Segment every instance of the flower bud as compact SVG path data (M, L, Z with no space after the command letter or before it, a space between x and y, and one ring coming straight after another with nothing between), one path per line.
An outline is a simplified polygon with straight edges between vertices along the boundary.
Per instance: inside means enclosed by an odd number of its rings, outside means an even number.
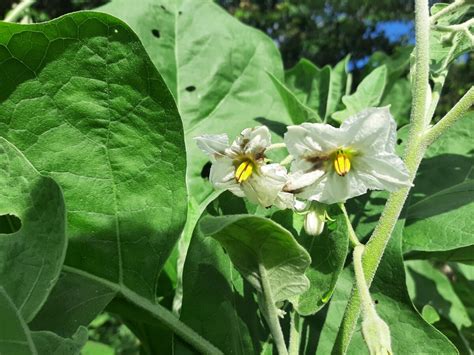
M321 234L324 228L325 223L325 219L323 215L318 214L318 212L314 210L310 210L305 216L304 227L306 233L311 236L317 236Z
M369 353L372 355L389 355L393 354L391 347L391 341L390 330L388 326L373 309L373 312L369 312L369 314L363 314L362 329L363 336L366 343L369 349Z

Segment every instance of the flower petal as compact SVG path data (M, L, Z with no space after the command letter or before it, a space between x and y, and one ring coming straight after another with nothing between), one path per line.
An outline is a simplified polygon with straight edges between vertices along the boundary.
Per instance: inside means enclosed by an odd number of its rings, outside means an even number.
M360 179L357 173L352 171L344 177L338 175L333 170L323 176L319 181L305 189L298 195L300 197L328 204L344 202L348 199L365 193L368 189L363 180Z
M344 131L345 139L345 146L351 147L366 154L369 153L387 152L392 153L395 151L396 137L396 124L387 106L382 108L370 108L350 117L342 123L340 130Z
M361 174L369 189L374 189L387 190L392 192L407 186L412 186L408 172L404 163L397 155L385 153L372 156L366 156L358 157L354 162Z
M284 191L278 193L277 197L273 204L278 208L281 209L292 209L295 205L295 198L293 194L286 192L282 192Z
M227 189L231 190L237 188L240 190L240 185L236 182L235 177L235 168L233 164L233 160L227 157L218 158L212 165L209 178L211 182L216 189Z
M285 187L285 191L295 191L303 189L317 182L325 173L322 169L319 169L308 172L309 173L304 173L300 170L293 173L289 175L288 181Z
M224 155L226 149L229 145L228 138L226 134L222 134L218 135L205 135L199 136L194 138L198 146L202 151L210 156L213 161L218 157Z
M289 126L284 138L285 143L290 154L296 159L300 159L303 157L314 156L320 154L325 154L337 148L342 143L341 139L344 138L343 134L336 128L326 124L312 123L305 123L298 126Z
M226 152L228 155L233 156L241 154L252 154L263 153L267 147L271 144L271 134L266 126L259 126L257 127L244 129L238 137L234 141L230 147Z
M241 184L243 190L246 196L251 202L260 204L264 207L270 206L274 203L286 182L288 178L286 170L284 167L278 164L270 164L261 166L258 173L254 173L249 179Z

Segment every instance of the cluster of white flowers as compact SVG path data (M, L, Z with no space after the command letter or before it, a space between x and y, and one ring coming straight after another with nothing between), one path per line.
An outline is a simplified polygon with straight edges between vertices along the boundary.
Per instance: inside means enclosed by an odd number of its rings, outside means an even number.
M324 218L314 212L311 201L327 204L340 203L371 190L384 190L393 191L411 184L407 170L403 162L395 153L396 137L396 124L390 113L388 108L370 108L345 120L338 129L328 124L306 123L296 126L289 126L283 140L292 159L289 174L283 165L269 162L266 156L266 151L271 145L271 137L268 128L264 126L245 129L231 145L226 134L196 136L197 145L209 155L212 163L210 181L216 189L228 189L236 195L242 197L246 196L250 201L266 207L274 205L280 208L292 208L318 219L324 224ZM313 226L313 234L320 234L322 226L314 221L307 221L308 226Z

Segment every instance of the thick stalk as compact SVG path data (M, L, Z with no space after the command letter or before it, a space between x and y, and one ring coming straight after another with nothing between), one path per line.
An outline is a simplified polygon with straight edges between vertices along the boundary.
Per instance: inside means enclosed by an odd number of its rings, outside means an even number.
M5 22L16 22L20 17L26 9L27 9L31 6L37 1L35 0L24 0L19 4L14 7L6 16L4 19Z
M259 271L261 280L262 292L262 300L260 303L272 336L279 355L288 355L288 350L287 350L282 330L279 321L277 308L274 301L273 296L269 282L267 278L266 271L263 265L259 264Z
M416 36L414 93L413 97L411 119L411 127L404 160L412 182L417 170L426 149L421 143L421 138L427 125L425 118L427 111L427 104L426 100L428 87L429 69L429 13L427 0L415 0L415 32ZM398 190L390 195L379 222L367 244L363 260L363 267L368 286L370 286L381 259L409 192L410 187ZM334 348L337 353L346 353L351 339L356 326L360 311L360 297L355 287L352 292Z
M290 327L290 334L289 351L289 355L298 355L299 353L300 342L301 336L300 331L301 333L301 327L299 314L293 309L290 314L291 318Z
M101 284L121 295L137 306L147 311L158 320L160 320L162 324L201 353L208 355L222 355L223 353L217 348L177 318L171 311L159 304L154 303L131 290L118 284L78 269L64 265L63 270L64 272L76 274Z

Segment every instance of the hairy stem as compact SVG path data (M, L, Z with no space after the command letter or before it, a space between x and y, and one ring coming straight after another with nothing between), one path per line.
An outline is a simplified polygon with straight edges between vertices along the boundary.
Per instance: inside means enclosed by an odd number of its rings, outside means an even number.
M23 0L22 2L17 5L8 13L4 19L5 22L16 22L21 16L25 10L26 10L33 5L36 1L37 0Z
M300 335L301 329L300 318L298 313L293 309L291 312L290 336L289 351L289 355L298 355L299 353L300 342L301 334Z
M414 87L411 118L411 127L404 159L412 182L426 149L420 140L427 126L425 118L427 111L427 101L429 70L429 13L427 0L415 0L415 29L416 37ZM391 194L388 200L381 217L366 247L363 260L363 269L369 288L381 259L409 192L410 187L405 187ZM338 334L334 348L337 353L346 353L360 313L360 295L354 287Z
M261 280L262 292L262 301L260 302L262 309L264 315L268 325L274 341L276 347L279 355L288 355L288 350L287 350L282 330L279 321L278 315L278 311L274 301L273 296L269 282L267 278L266 271L263 265L259 264L259 271Z
M460 100L442 119L431 128L424 133L423 140L423 144L427 146L431 144L444 132L451 126L461 118L463 114L469 110L474 103L474 87L471 87L468 91Z
M431 23L434 24L443 16L450 12L454 11L455 10L459 7L465 4L466 1L464 0L455 0L455 1L447 6L443 9L439 11L431 17Z
M351 242L354 247L360 245L362 245L357 237L357 236L354 230L346 209L344 204L340 202L339 206L343 213L345 218L346 225L348 230L349 238Z
M365 278L362 261L363 255L365 248L361 243L354 248L353 255L353 261L357 287L361 301L361 306L365 313L370 313L372 310L372 302L368 286Z

